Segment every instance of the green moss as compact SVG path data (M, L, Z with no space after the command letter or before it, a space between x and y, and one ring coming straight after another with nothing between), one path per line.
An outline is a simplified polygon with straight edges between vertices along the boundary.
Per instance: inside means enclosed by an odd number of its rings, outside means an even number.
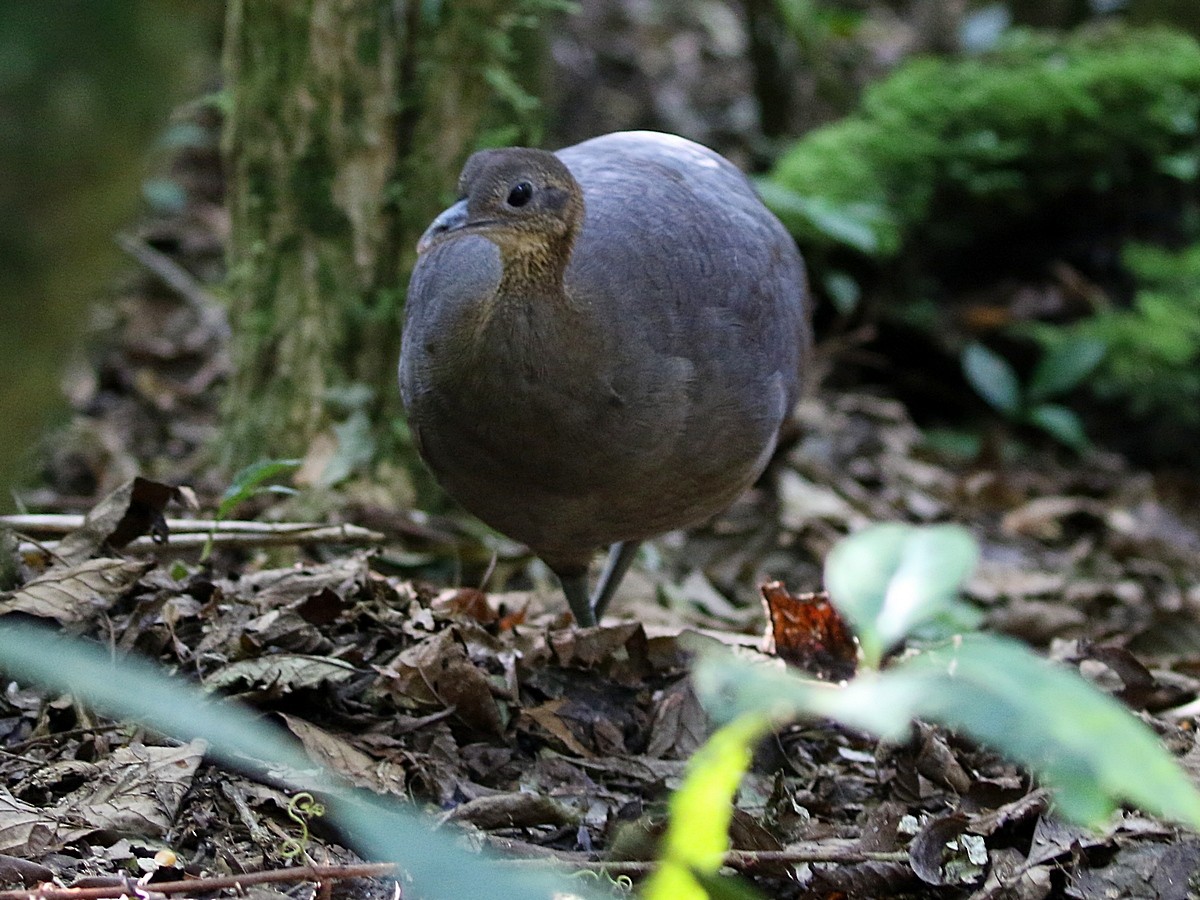
M355 48L355 52L361 66L368 68L375 68L379 63L382 51L382 40L379 31L374 29L365 29L359 33Z
M806 214L795 198L830 203L856 218L855 209L876 208L884 213L864 222L874 231L873 255L889 258L915 242L954 248L1035 217L1051 206L1126 190L1135 193L1164 180L1191 180L1200 166L1200 45L1189 36L1161 29L1114 28L1062 37L1018 30L994 53L970 60L917 59L867 91L860 111L850 118L809 134L781 158L768 179L778 192L768 199L799 238L819 244L845 243Z
M302 155L298 158L289 178L289 193L294 202L303 229L317 236L337 239L353 231L344 211L334 201L333 183L336 166L336 161L323 134L316 132Z
M1177 252L1144 245L1131 245L1124 254L1125 264L1141 285L1131 309L1105 309L1069 327L1040 326L1033 334L1047 346L1081 337L1101 339L1108 347L1105 361L1090 382L1093 393L1102 400L1121 403L1135 419L1165 418L1177 428L1193 431L1200 427L1200 243Z

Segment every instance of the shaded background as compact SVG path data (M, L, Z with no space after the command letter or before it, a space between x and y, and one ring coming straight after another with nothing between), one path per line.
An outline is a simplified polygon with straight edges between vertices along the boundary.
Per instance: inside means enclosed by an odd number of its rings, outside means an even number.
M221 260L228 234L220 160L222 7L218 5L144 1L6 5L0 12L0 167L7 175L0 190L0 300L3 304L0 477L7 484L24 458L28 484L49 481L58 494L85 498L167 450L159 475L192 478L204 458L190 450L219 439L217 401L229 370L212 374L183 401L167 397L146 373L92 371L67 383L76 413L129 402L176 419L152 434L90 433L76 422L43 447L29 451L50 417L66 419L57 382L86 322L111 339L113 323L129 324L114 274L114 234L136 226L150 250L190 250L178 262L210 301L225 289ZM1161 25L1185 35L1200 29L1200 12L1184 0L1067 0L1036 2L748 0L686 4L624 0L588 0L548 12L516 35L510 82L496 76L493 102L527 110L524 132L553 147L614 129L653 128L679 133L717 148L746 169L788 189L787 166L803 136L857 114L864 95L914 58L932 55L952 63L999 52L1020 33L1057 39L1118 24ZM861 229L870 228L849 205L815 216L810 208L789 219L813 268L819 324L836 384L881 383L907 402L918 421L976 454L988 451L987 428L996 418L985 391L962 376L960 354L966 342L982 335L1026 379L1045 347L1067 338L1014 331L1010 325L1077 320L1076 293L1122 308L1135 303L1139 276L1117 257L1136 230L1123 221L1088 233L1031 233L1024 223L1045 218L1035 209L1006 233L989 234L989 208L969 209L953 227L982 237L949 250L918 223L905 233L900 258L863 249ZM1157 393L1150 397L1122 394L1119 385L1106 396L1076 390L1070 402L1096 441L1156 465L1191 465L1197 424ZM386 470L411 466L401 447L376 441L349 452L358 402L351 383L331 399L344 472L365 474L403 498L428 488L420 476ZM1195 175L1192 170L1157 209L1134 209L1130 216L1157 217L1149 232L1176 249L1191 240ZM1164 383L1183 384L1193 345ZM141 340L145 346L164 323L145 318ZM173 359L192 379L207 363ZM479 140L502 143L507 132L495 126ZM173 215L190 223L179 233L162 224ZM789 198L767 191L768 200L782 211ZM1012 419L1010 432L1028 435L1028 422ZM184 435L182 421L203 422Z

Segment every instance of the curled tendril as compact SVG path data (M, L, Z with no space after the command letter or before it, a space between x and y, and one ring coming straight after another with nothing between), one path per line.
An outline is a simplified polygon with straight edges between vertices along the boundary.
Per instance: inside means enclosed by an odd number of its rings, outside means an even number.
M309 841L309 820L325 815L325 806L319 802L308 792L299 792L290 799L286 812L289 817L299 825L301 833L299 838L286 838L281 845L278 853L285 859L297 858L304 853Z

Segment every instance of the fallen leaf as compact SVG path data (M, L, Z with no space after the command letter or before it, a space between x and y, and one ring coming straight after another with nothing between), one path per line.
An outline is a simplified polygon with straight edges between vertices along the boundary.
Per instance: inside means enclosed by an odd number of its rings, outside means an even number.
M0 596L0 615L17 612L41 618L52 618L62 624L75 624L89 620L125 594L155 563L151 561L135 561L107 558L89 560L66 568L55 567L27 583L23 588Z
M89 558L105 546L118 549L140 536L150 533L157 542L166 543L169 535L163 511L172 500L184 504L189 496L177 488L138 476L122 485L100 501L86 516L83 525L63 538L56 550L56 554L67 563L77 563Z
M824 592L797 595L790 593L782 582L772 581L760 586L768 624L763 640L763 652L783 659L788 665L810 673L820 679L830 681L843 681L853 677L857 667L857 645L846 624Z
M175 820L181 800L190 788L196 771L208 746L204 740L196 740L178 747L159 747L136 745L118 748L110 757L99 764L92 780L57 804L53 810L61 822L82 823L71 832L77 837L99 831L111 831L158 836L166 834Z
M289 730L300 740L310 758L326 768L340 775L353 785L365 788L380 794L389 794L406 797L406 777L404 769L395 763L373 757L354 746L346 740L299 717L279 713Z
M348 663L328 657L286 654L274 654L234 662L208 675L204 680L205 687L211 690L221 690L243 682L252 690L271 690L286 693L319 687L324 684L345 682L360 671Z
M456 717L475 729L494 734L502 734L505 726L504 716L492 693L491 685L486 675L472 663L457 636L456 628L450 627L401 653L386 670L381 671L386 689L400 700L423 705L435 705L454 708Z

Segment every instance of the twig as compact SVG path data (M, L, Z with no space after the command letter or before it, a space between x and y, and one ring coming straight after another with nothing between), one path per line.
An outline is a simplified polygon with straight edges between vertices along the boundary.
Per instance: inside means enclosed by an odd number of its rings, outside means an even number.
M248 885L308 881L323 882L353 878L383 877L394 873L396 865L389 863L367 863L355 865L333 866L312 866L251 872L237 875L187 879L169 882L141 884L130 879L124 879L115 884L98 887L76 888L49 886L25 890L0 891L0 900L103 900L148 892L166 895L185 893L201 893L224 889L239 889Z
M171 533L201 532L206 534L215 527L220 532L272 533L290 529L304 530L327 527L321 523L277 523L241 520L224 520L185 518L168 518L165 523ZM64 535L82 526L85 517L80 514L9 514L0 516L0 524L23 532L53 535ZM373 533L352 524L338 527L359 529L366 533Z
M772 864L817 863L907 862L909 857L905 851L870 851L846 844L805 843L793 845L778 851L734 850L727 852L723 865L738 870L749 870ZM499 859L500 863L525 866L556 865L579 870L598 871L635 876L649 874L659 866L659 861L609 861L588 859L586 854L565 854L532 845L506 846L509 842L493 838L487 842L498 849L512 849L537 855L520 858L507 857Z
M193 519L167 519L169 538L167 545L156 542L148 536L138 537L123 548L132 552L160 551L165 548L185 550L200 548L206 543L210 530L214 529L213 546L237 546L248 547L311 543L358 544L382 544L386 538L381 533L350 524L326 525L318 523L269 523L242 521L220 521ZM83 517L76 515L26 515L0 516L0 526L6 525L18 530L54 534L65 534L82 525ZM22 544L19 552L35 552L38 548L52 553L58 542L50 541L43 544Z
M189 272L168 256L162 253L141 239L125 234L117 234L116 241L121 249L150 271L184 299L196 314L201 323L219 338L228 339L230 335L228 319L222 304L195 279Z

